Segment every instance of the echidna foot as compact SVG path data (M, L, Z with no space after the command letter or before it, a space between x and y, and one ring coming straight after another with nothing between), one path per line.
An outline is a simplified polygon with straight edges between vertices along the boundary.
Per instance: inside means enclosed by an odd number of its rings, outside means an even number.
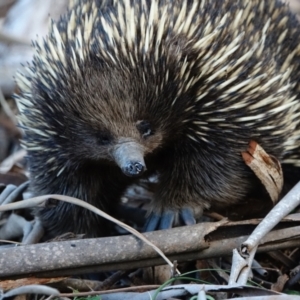
M165 210L163 213L159 214L161 213L152 212L147 221L144 227L144 232L150 232L156 230L168 229L172 228L175 222L179 224L180 225L192 225L196 223L194 216L193 210L190 208L184 208L179 211L179 212L172 210Z

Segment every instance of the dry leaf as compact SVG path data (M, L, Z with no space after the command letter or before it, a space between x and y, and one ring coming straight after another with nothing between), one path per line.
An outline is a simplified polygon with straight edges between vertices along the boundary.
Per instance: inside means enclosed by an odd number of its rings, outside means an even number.
M265 187L272 200L274 205L278 201L283 185L283 174L280 162L274 157L267 154L261 146L254 141L251 141L247 150L247 152L242 152L242 156L245 162L251 169L260 180Z

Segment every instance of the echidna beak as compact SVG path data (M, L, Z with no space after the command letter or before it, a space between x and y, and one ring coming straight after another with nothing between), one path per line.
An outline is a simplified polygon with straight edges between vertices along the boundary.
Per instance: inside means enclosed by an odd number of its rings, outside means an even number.
M145 169L145 165L140 162L129 162L122 170L124 174L131 177L135 177L141 175L143 173Z
M112 154L115 161L125 175L131 177L137 177L143 174L146 169L146 166L144 160L144 153L143 149L140 144L133 141L126 141L117 144Z

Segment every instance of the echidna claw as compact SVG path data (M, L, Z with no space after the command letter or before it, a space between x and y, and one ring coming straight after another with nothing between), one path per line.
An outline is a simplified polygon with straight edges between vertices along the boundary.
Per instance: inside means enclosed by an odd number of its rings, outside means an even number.
M192 225L196 224L196 222L193 211L191 208L183 208L180 212L180 216L183 222L183 224L188 225Z
M158 225L160 222L161 215L155 213L151 213L151 214L148 218L144 226L144 232L150 232L156 230Z
M172 228L172 226L174 222L176 213L172 211L166 211L161 215L160 222L158 228L160 230L164 229L168 229Z
M184 208L179 211L179 212L171 210L167 210L165 211L161 214L155 213L153 212L149 217L144 227L144 232L150 232L156 230L158 230L169 229L173 227L174 223L179 223L179 225L192 225L196 223L194 216L193 210L190 208Z

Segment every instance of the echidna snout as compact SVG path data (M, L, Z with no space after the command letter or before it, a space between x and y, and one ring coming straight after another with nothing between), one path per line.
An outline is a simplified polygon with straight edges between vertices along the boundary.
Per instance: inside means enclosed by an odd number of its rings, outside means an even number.
M113 157L115 161L125 175L131 177L137 177L143 174L146 169L146 166L144 160L144 153L143 149L141 145L134 141L125 141L117 144L114 148Z
M144 171L145 167L141 162L137 162L133 161L134 162L129 162L125 167L125 169L123 166L122 171L123 171L125 175L133 177L141 175Z

